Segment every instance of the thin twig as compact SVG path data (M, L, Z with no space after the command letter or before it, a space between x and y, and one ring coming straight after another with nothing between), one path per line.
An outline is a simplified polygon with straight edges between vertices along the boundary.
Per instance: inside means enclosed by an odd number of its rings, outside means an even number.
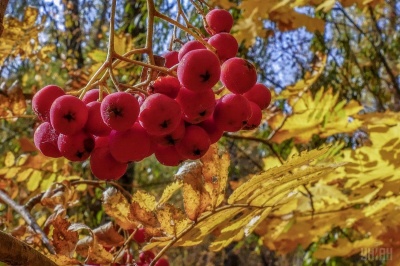
M106 181L88 180L73 180L71 181L70 182L70 186L77 186L83 184L84 184L96 187L102 190L106 190L101 186L107 184ZM33 197L24 205L27 210L30 211L35 205L40 203L42 198L46 192L43 192ZM65 185L61 184L62 185L56 188L52 191L53 196L56 193L61 191L65 189L66 187ZM110 183L118 189L123 193L124 193L120 186L116 186L119 184L114 185L114 183L110 182ZM128 199L130 198L129 196Z
M310 200L310 204L312 212L311 218L313 219L314 218L315 210L313 196L309 189L307 187L305 183L303 186L303 187L306 191Z
M41 235L43 244L44 244L48 251L52 254L56 254L55 250L53 246L47 236L40 227L29 211L23 206L18 204L7 195L7 194L0 190L0 199L3 201L10 207L15 211L21 215L21 216L30 227L37 233Z

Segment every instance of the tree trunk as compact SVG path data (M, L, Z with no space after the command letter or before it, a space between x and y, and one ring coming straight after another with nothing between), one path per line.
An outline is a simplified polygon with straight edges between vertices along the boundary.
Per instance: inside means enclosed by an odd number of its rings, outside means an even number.
M0 38L3 32L4 27L3 24L3 18L5 14L6 8L9 0L0 0Z
M54 262L33 248L15 238L10 235L0 231L0 261L12 265L20 265L43 266L48 266L46 265L55 266L57 265Z

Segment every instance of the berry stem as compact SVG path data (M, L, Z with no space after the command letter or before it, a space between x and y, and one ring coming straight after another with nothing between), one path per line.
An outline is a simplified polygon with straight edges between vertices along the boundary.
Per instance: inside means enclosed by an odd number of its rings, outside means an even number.
M136 228L125 241L123 245L114 257L112 263L114 263L116 258L118 258L120 254L124 249L125 251L128 245L131 241L133 237L138 229L139 228Z
M215 53L215 48L209 44L205 41L204 41L202 37L197 34L192 30L173 19L168 17L161 13L156 10L155 11L155 16L179 28L185 32L192 36L197 40L207 47L207 48Z
M178 15L181 15L188 29L192 29L197 35L202 36L202 34L200 30L192 25L189 21L185 13L181 4L181 0L177 0L178 8ZM191 1L192 3L194 2L192 1ZM197 7L196 8L197 10Z
M174 76L176 76L176 74L171 70L167 68L154 65L140 61L127 58L123 56L116 54L115 53L115 57L122 61L129 62L129 63L138 65L156 70L163 73Z

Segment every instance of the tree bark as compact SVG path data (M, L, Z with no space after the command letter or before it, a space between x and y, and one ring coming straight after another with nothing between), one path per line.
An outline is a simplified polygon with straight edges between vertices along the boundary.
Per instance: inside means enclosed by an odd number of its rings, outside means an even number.
M4 27L3 24L3 18L5 14L6 8L9 0L0 0L0 38L3 32Z
M15 238L10 235L0 231L0 261L12 265L20 265L43 266L57 266L54 262L33 248Z
M83 37L80 22L80 17L79 0L68 0L64 2L65 4L65 13L66 29L67 33L66 36L66 40L67 56L72 59L76 60L76 68L79 69L83 68L84 64L84 60L82 46Z

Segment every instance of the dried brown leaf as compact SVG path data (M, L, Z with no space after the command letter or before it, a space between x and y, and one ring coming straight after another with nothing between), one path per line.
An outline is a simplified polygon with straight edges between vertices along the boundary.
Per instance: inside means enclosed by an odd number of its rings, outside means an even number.
M138 190L132 197L132 203L130 206L130 219L138 221L145 226L157 227L158 223L155 212L157 204L155 197L143 191Z
M78 241L78 232L70 231L69 228L71 224L67 219L58 215L52 223L53 228L52 235L52 243L57 253L62 255L69 256L74 252L76 245Z
M124 237L117 232L114 225L110 222L107 223L93 230L94 235L96 236L98 241L101 245L109 247L118 246L122 245L124 242Z

